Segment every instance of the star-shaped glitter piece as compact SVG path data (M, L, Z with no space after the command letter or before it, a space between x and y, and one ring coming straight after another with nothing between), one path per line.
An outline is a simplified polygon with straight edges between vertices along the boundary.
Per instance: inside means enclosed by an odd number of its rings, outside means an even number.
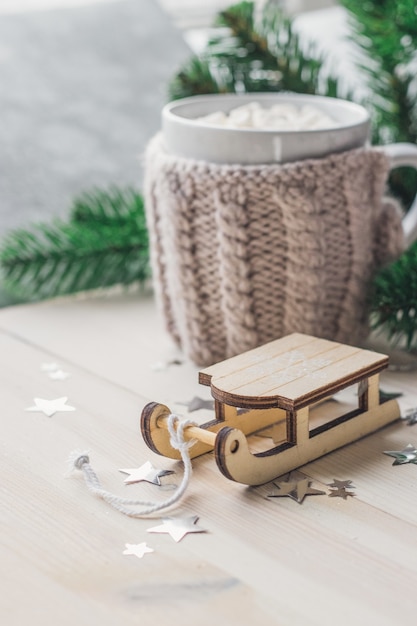
M63 412L76 411L75 407L66 404L68 397L61 397L53 400L48 400L40 398L34 398L35 405L31 407L26 408L25 411L39 412L43 412L46 416L51 417L57 412Z
M167 369L171 366L174 365L182 365L183 362L179 359L174 359L163 361L159 361L151 365L151 369L155 371L163 371Z
M333 479L333 482L328 484L328 486L332 488L343 489L349 489L354 488L356 487L352 484L352 480L348 480L342 481L335 479Z
M402 451L384 451L384 454L391 456L395 458L393 465L398 465L402 464L411 463L417 464L417 450L412 444L408 444Z
M207 532L206 530L196 526L199 517L195 515L194 516L184 517L176 517L178 518L171 517L163 518L163 522L162 525L157 526L147 529L147 532L156 533L167 533L178 543L187 533L202 533Z
M292 481L276 483L272 483L279 489L278 493L267 495L271 498L288 496L300 504L301 504L307 495L322 495L326 492L316 489L310 487L312 480L305 478L298 481Z
M404 419L406 420L407 424L407 425L411 426L417 423L417 408L415 408L408 411L407 412Z
M138 482L145 481L156 485L161 486L160 477L168 475L175 473L174 471L170 470L157 469L148 461L138 468L126 469L120 469L119 471L129 475L124 481L125 484L132 484Z
M188 402L184 402L178 403L187 406L188 412L192 412L196 411L200 409L205 409L214 410L214 400L208 400L195 396Z
M347 491L345 487L340 487L336 489L331 489L329 493L329 497L341 497L346 500L349 496L355 496L355 493ZM350 482L352 481L347 481Z
M139 558L143 558L144 554L154 552L154 550L146 545L146 541L138 544L130 544L126 543L125 546L126 549L123 551L123 555L133 555Z
M55 380L59 381L66 380L69 376L70 378L70 373L64 371L60 369L56 369L58 370L48 372L48 376L53 380Z

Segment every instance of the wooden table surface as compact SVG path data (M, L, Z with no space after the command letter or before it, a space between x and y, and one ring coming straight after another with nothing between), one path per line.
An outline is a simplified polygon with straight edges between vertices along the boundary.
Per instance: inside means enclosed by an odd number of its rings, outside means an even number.
M0 621L7 626L67 625L110 626L182 624L250 625L403 624L414 622L417 608L417 465L394 466L384 450L402 450L409 442L417 446L417 428L400 421L301 468L314 488L326 490L326 495L306 497L301 505L289 498L266 499L272 487L248 488L227 480L218 471L211 454L194 460L192 480L182 502L170 515L199 515L199 525L208 532L188 535L178 544L167 534L148 534L147 529L160 523L159 519L133 519L124 516L88 492L80 472L66 476L68 455L75 449L89 450L92 464L107 490L132 498L163 499L172 493L165 484L182 479L181 464L152 453L141 439L138 422L141 410L148 401L156 400L185 415L185 403L196 395L209 399L209 388L198 385L198 367L188 363L157 367L180 356L163 331L151 296L133 294L66 299L5 309L0 312L1 412L1 570ZM386 373L381 377L382 390L403 392L400 404L403 411L417 405L416 373ZM175 476L164 477L162 488L143 482L126 487L119 469L138 467L148 460L159 468L176 470ZM51 399L66 396L75 410L48 417L41 413L24 411L36 397ZM355 496L345 499L327 496L332 479L353 480ZM72 375L64 381L52 381L40 366L54 361ZM155 551L140 558L123 555L124 545L145 542Z

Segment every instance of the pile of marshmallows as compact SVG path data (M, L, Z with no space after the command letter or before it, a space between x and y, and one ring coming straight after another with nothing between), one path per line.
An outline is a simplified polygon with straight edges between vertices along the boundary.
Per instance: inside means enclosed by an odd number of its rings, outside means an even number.
M265 129L290 131L327 129L337 126L337 122L321 110L311 105L307 105L300 107L290 104L276 104L269 108L263 108L259 102L251 102L231 110L228 114L221 111L214 112L206 116L194 120L212 126L219 126L228 128Z

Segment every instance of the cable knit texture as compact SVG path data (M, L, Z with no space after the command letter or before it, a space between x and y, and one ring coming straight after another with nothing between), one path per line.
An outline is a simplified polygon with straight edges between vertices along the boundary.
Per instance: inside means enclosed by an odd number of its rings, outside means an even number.
M169 332L187 356L199 365L209 365L292 332L300 332L352 344L359 343L367 335L367 301L371 279L377 268L399 255L404 246L400 211L394 202L383 197L390 162L379 149L359 149L294 163L250 166L220 165L176 157L165 152L160 134L148 144L145 163L145 200L149 231L154 282L158 301Z

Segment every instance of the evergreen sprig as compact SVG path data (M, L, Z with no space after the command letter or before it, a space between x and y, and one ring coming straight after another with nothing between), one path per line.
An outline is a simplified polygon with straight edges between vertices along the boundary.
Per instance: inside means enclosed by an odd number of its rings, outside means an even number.
M336 96L342 94L337 78L323 74L324 59L317 51L313 44L301 46L298 34L293 29L291 20L282 12L275 1L266 2L258 16L254 2L244 0L219 13L216 24L220 28L217 35L210 40L202 56L193 56L182 68L169 84L169 95L171 99L206 93L291 91L310 94L319 93L323 95Z
M114 225L119 224L124 224L131 221L135 222L141 231L145 231L145 222L144 205L142 195L132 189L122 189L114 186L107 190L95 189L89 192L85 192L74 199L73 204L70 210L70 221L79 223L83 223L94 226L97 222Z
M348 12L352 43L362 49L364 61L359 63L359 70L366 76L369 94L367 105L372 112L373 128L373 141L377 144L384 144L392 142L417 142L417 81L415 67L417 60L416 38L417 34L417 17L415 0L384 0L380 2L359 0L341 0ZM395 196L400 198L406 208L409 207L417 189L417 172L410 168L399 168L390 176L390 187Z
M69 222L57 220L51 223L35 225L29 229L19 229L12 231L4 241L0 253L0 261L5 287L15 294L37 299L120 284L125 285L138 281L143 282L150 276L148 238L142 197L133 190L124 191L113 189L108 192L96 191L84 194L75 200Z
M207 59L193 56L179 71L171 80L168 87L169 99L174 100L187 97L212 93L221 93L233 91L232 85L227 85L223 80L221 85L219 80L215 78L213 70L210 63Z
M417 142L417 107L415 95L416 75L412 63L416 58L417 15L415 0L385 0L378 2L359 0L342 0L342 3L349 12L349 20L352 33L352 41L364 51L366 60L360 66L368 79L369 97L373 110L375 136L379 143L398 141Z
M409 250L393 263L379 272L374 282L371 310L371 319L373 328L386 331L388 337L392 342L401 344L408 349L416 348L417 344L417 242L411 246Z
M374 143L382 144L392 142L417 142L417 81L415 67L417 60L416 38L417 34L417 17L415 0L366 0L341 0L348 12L353 42L362 49L367 62L361 63L360 68L366 77L369 90L368 107L372 110ZM409 349L417 347L417 244L414 244L396 261L376 276L371 302L373 326L386 332L393 343L402 342ZM389 182L392 193L400 198L405 208L409 207L417 191L417 171L411 168L398 168L392 172Z

